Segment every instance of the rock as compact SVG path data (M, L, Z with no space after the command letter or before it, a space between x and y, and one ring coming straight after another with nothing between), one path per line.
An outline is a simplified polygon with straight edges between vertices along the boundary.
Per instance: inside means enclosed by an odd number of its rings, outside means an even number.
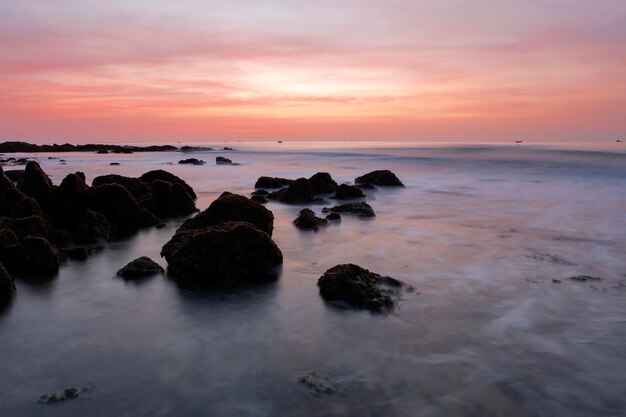
M103 214L92 211L87 211L78 221L78 225L72 232L72 237L75 242L81 244L91 244L109 240L112 234L111 225Z
M223 147L222 150L225 151L235 151L236 149L231 147L225 146L227 147Z
M19 243L19 239L13 230L0 223L1 226L0 231L0 250L8 246L14 245Z
M336 212L332 212L326 216L326 219L330 221L341 221L341 217L339 213Z
M144 182L150 183L154 180L160 180L173 183L178 183L182 185L190 196L195 200L197 197L192 187L188 185L185 181L178 177L166 171L162 170L154 170L143 174L139 179Z
M325 219L317 217L313 211L309 209L305 208L299 212L298 217L292 222L297 228L305 230L318 230L320 226L325 226L329 222Z
M270 193L266 190L260 189L252 192L251 195L255 195L266 196Z
M357 202L353 203L348 203L341 205L332 207L330 210L331 212L340 213L347 213L356 215L359 217L365 218L374 217L375 215L374 211L370 205L364 202Z
M269 177L263 176L259 177L255 184L255 188L272 189L281 188L289 185L293 183L294 181L290 179L275 177Z
M204 165L205 163L205 162L196 158L190 158L182 160L181 160L177 163L179 164L183 164L200 165Z
M89 256L90 255L90 251L88 247L84 246L79 246L71 248L65 249L64 253L69 259L73 260L82 261L86 260Z
M41 404L52 404L72 399L78 398L84 393L94 388L92 385L86 385L84 386L67 388L60 392L57 392L44 394L37 400Z
M117 184L122 186L125 188L137 199L141 198L149 194L150 190L149 185L137 178L122 176L124 175L111 174L100 176L93 179L92 184L94 188L105 184Z
M38 202L34 199L30 197L25 197L14 205L13 206L10 212L12 217L17 218L27 217L32 216L36 216L43 217L44 215L42 210Z
M12 182L17 183L22 176L24 172L24 170L8 170L4 171L4 173L8 179L10 179Z
M281 251L271 239L269 235L246 222L226 222L219 225L197 229L177 232L171 240L162 248L161 255L168 261L168 270L179 279L196 284L204 285L227 286L250 282L258 282L265 281L276 276L274 269L282 263L283 259Z
M388 170L377 170L368 173L362 176L356 178L354 182L357 184L364 184L364 183L382 186L395 186L404 187L404 185L397 177L394 173Z
M154 261L148 257L142 256L132 261L118 271L117 275L122 277L126 279L141 278L151 275L164 272L164 269L158 264Z
M233 165L233 161L228 158L217 156L216 159L216 164L221 165Z
M354 307L367 309L373 312L383 313L393 310L395 306L395 301L399 296L403 283L395 279L377 274L354 264L340 264L327 270L318 281L321 296L328 302L342 302Z
M294 204L303 204L312 202L315 198L313 190L309 182L306 178L298 178L283 191L279 194L278 201L283 203Z
M575 281L581 282L592 281L600 281L601 279L602 278L592 276L584 275L578 275L580 276L575 276L569 277L570 280Z
M274 218L272 212L259 204L244 196L228 192L224 192L205 210L194 217L185 221L178 231L199 229L230 221L240 221L247 222L270 235L272 235Z
M15 282L11 275L7 272L2 263L0 263L0 305L6 304L10 300L12 299L15 294L16 290Z
M103 184L94 188L90 201L90 206L93 210L103 214L116 228L117 236L123 236L132 233L143 227L153 226L159 223L158 219L146 210L142 209L134 198L126 188L118 184Z
M259 204L265 204L269 201L268 198L262 195L252 195L251 200Z
M49 201L52 195L52 183L48 176L43 171L37 162L29 161L26 165L24 172L18 182L18 188L26 195L35 199L41 206L45 207Z
M108 165L113 166L118 166L121 164L117 162L112 162Z
M351 199L365 197L363 193L360 188L353 186L345 184L338 185L338 187L334 196L330 197L336 199Z
M45 238L29 236L22 240L21 244L5 247L0 254L3 263L10 269L22 274L33 275L52 275L58 271L59 263L56 252L50 243Z
M188 215L197 211L194 200L187 192L181 183L174 183L158 180L152 181L151 197L142 201L142 205L150 211L160 217L167 217Z
M101 149L97 151L96 154L109 154L109 151L105 149Z
M320 194L331 193L337 190L338 185L332 178L330 174L325 172L318 172L309 178L309 182L315 194Z
M14 219L0 218L0 228L9 228L15 233L20 240L30 236L47 238L49 235L49 231L45 221L41 216L35 215Z
M340 385L333 382L328 376L314 372L309 372L298 377L298 382L308 388L310 393L314 396L318 396L323 394L328 395L333 395L338 393Z

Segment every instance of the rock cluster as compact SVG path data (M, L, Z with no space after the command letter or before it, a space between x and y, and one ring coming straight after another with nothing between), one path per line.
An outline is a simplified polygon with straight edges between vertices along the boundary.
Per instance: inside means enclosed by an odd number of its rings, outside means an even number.
M329 223L327 219L317 217L313 211L307 208L300 210L298 217L292 222L296 227L303 230L318 230L320 226L325 226Z
M187 215L195 211L195 193L183 180L165 171L151 171L138 178L133 178L116 175L108 175L95 178L91 187L86 184L84 174L80 172L67 175L58 186L53 184L37 162L29 161L21 175L11 176L18 181L9 180L0 167L0 260L10 272L19 274L48 275L54 274L58 269L60 261L66 258L85 259L92 250L88 245L129 235L144 227L154 226L164 219L172 216Z

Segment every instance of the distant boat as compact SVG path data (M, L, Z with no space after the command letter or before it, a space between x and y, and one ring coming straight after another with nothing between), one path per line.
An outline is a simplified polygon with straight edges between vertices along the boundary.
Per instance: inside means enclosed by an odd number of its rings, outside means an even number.
M516 143L520 144L524 142L521 140L516 140L515 143Z
M621 143L624 141L620 140L616 140L617 143Z
M277 143L281 144L284 142L282 140L278 140Z

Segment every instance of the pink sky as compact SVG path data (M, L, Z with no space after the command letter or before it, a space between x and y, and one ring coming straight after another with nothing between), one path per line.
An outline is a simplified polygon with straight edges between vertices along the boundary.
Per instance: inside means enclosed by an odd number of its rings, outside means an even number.
M604 140L626 139L626 0L480 0L304 1L97 0L22 0L0 2L0 140L146 142L277 139L400 140Z

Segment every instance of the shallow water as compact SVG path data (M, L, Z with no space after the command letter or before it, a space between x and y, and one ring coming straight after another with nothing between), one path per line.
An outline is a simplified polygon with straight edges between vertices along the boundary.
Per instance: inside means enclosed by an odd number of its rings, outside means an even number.
M83 262L72 262L62 267L57 277L44 283L18 279L18 297L0 315L0 408L2 416L422 416L617 416L626 408L626 233L626 154L620 152L484 146L302 149L295 147L244 146L237 152L199 152L191 155L209 162L206 166L179 166L180 152L124 155L42 154L35 156L57 184L68 172L84 171L89 179L109 172L135 176L152 169L167 169L189 182L199 195L197 206L203 209L224 190L248 195L258 175L307 177L318 171L328 171L340 183L374 169L393 169L407 186L403 189L378 189L367 196L378 216L371 221L344 216L342 222L315 233L298 231L291 223L302 207L268 203L275 216L274 238L285 256L281 277L274 283L233 292L199 292L180 288L170 278L156 276L133 284L114 278L115 271L137 256L148 255L166 267L158 252L183 220L171 220L164 229L146 230L127 240L107 244L106 250ZM396 313L385 317L324 304L318 293L317 279L329 267L348 261L415 285L417 292L405 294ZM88 384L95 387L82 398L48 406L36 404L40 394ZM339 394L314 396L297 379L310 371L327 376ZM215 155L229 156L241 166L215 166ZM567 278L585 274L603 278L597 282L576 282ZM68 160L66 166L49 155Z

